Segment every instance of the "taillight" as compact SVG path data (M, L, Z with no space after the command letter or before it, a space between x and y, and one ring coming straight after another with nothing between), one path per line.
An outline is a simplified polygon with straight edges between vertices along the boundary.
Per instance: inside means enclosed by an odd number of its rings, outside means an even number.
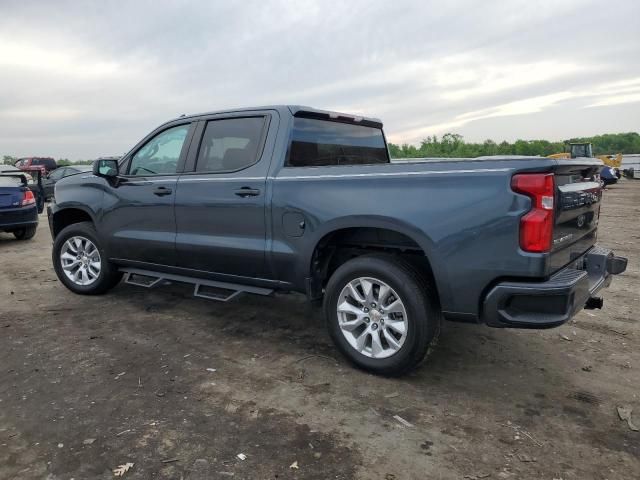
M33 192L30 190L28 190L23 193L23 197L21 202L21 206L26 206L35 204L36 202Z
M513 175L511 186L514 191L531 197L532 203L532 209L522 217L520 223L520 246L523 251L539 253L551 251L554 221L554 203L555 183L553 174L531 173Z

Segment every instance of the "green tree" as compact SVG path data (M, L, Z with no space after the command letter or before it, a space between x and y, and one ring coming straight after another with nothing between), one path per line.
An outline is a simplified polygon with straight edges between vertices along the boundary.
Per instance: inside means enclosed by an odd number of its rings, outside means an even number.
M453 133L446 133L440 139L435 135L425 137L418 147L408 144L400 146L390 143L389 150L392 158L449 157L456 157L465 158L490 155L510 155L543 156L568 151L568 144L574 142L584 143L589 142L593 144L594 155L624 153L622 154L640 153L640 134L636 132L613 134L604 134L591 137L574 138L562 141L551 141L542 139L534 140L527 140L519 139L513 143L503 141L498 144L489 138L482 143L466 143L461 135Z

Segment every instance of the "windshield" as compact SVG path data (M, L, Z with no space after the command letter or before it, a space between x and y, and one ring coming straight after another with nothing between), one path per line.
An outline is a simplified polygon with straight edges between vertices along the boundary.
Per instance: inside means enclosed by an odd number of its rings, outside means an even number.
M571 145L571 154L572 158L585 157L589 158L592 157L592 148L590 144L584 145Z

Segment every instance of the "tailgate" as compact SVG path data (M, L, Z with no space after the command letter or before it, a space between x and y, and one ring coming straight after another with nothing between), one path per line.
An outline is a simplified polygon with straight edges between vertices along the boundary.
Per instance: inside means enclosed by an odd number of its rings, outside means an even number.
M602 194L598 172L602 165L601 161L586 158L570 160L558 160L558 164L554 170L556 187L556 195L555 222L553 236L553 244L550 257L549 274L563 267L583 254L595 244Z

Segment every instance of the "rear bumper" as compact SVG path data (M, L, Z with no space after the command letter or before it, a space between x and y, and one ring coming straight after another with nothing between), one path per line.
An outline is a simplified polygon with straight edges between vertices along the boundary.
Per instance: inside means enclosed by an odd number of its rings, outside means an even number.
M589 308L593 308L599 302L590 300L601 289L609 286L612 275L622 273L626 268L628 259L615 256L611 250L596 246L577 259L569 266L559 271L544 282L520 282L516 281L502 282L493 287L486 296L483 303L482 319L487 325L495 327L528 328L548 328L558 326L566 322L571 318L589 302Z
M33 226L37 226L38 222L38 213L36 205L32 205L32 206L7 209L0 210L0 231L6 231L8 232L22 228Z

